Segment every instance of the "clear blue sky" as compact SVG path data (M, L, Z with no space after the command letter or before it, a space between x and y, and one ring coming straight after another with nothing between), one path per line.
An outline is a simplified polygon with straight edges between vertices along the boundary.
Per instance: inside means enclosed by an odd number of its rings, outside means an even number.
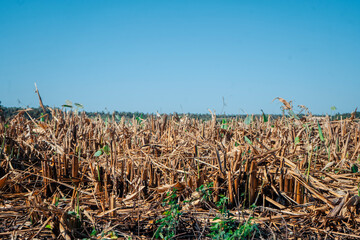
M174 112L191 112L206 113L208 108L220 113L260 113L261 108L267 113L279 113L281 104L272 100L277 97L293 100L295 105L304 104L314 113L330 113L330 106L336 106L339 112L352 112L360 103L360 1L307 0L288 1L263 0L233 1L193 1L177 0L155 1L63 0L59 1L3 0L0 5L0 100L4 106L38 106L38 100L34 90L34 81L38 86L45 105L60 106L67 100L82 103L87 111L104 110L133 111L169 113ZM226 104L224 110L222 97Z

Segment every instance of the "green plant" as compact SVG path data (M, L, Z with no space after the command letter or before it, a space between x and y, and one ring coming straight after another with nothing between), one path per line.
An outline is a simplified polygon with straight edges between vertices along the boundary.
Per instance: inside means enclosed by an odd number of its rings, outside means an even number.
M252 145L252 142L245 134L244 139L249 145Z
M74 211L69 210L67 213L70 215L74 216L81 221L82 219L80 205L80 198L79 194L76 189L75 187L76 194L76 198L75 207Z
M335 114L336 109L337 110L336 106L331 106L330 110L331 109L332 120L333 118L334 120Z
M93 227L93 229L91 233L90 234L91 237L95 237L97 235L97 231L95 227Z
M357 173L358 171L358 166L356 164L352 164L351 167L351 172L353 173Z
M97 157L101 156L104 152L107 156L108 155L110 154L110 149L108 145L105 145L104 147L100 149L96 152L95 152L94 156Z
M163 213L164 217L156 221L156 223L160 223L160 224L155 233L153 237L153 238L158 239L158 238L165 239L165 240L174 238L176 234L176 230L178 226L179 220L179 219L182 214L180 211L180 206L179 206L177 197L176 193L176 189L175 189L170 192L167 193L167 197L163 200L163 203L162 203L164 207L170 208Z
M107 233L107 237L111 239L118 239L119 238L116 232L115 231L111 231Z
M84 108L82 104L78 103L74 103L74 106L73 103L71 101L67 100L64 102L66 103L61 106L63 107L73 109L75 105L75 112L77 113L79 110Z
M252 117L253 116L247 115L244 121L244 122L246 125L250 125L253 120Z
M239 223L233 216L227 208L226 206L228 202L228 198L224 196L220 196L220 200L215 204L219 207L220 215L214 218L213 221L220 220L212 224L209 235L212 239L245 239L251 236L255 232L253 231L258 231L257 224L252 223L252 218L250 218L243 224Z
M227 121L228 120L224 119L223 118L221 128L226 130L227 128L228 130L228 126Z
M211 183L206 184L206 187L205 185L201 185L200 187L195 190L200 193L201 199L204 201L210 201L211 196L212 192L211 189L213 186L213 182L209 182Z
M144 118L142 112L141 115L136 117L137 124L140 125L141 125L142 121L143 123Z
M53 204L57 207L59 203L59 199L61 199L59 197L55 197L55 204Z
M325 140L321 127L319 123L319 121L317 121L319 136L321 141L324 142Z
M290 109L289 108L288 113L292 119L293 118L299 120L300 119L297 114L296 115L292 109Z
M264 110L261 110L264 123L268 122L268 115L267 115L262 111Z

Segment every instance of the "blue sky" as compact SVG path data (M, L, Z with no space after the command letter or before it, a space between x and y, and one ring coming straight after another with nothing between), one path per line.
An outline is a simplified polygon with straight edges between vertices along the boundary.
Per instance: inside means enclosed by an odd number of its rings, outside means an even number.
M314 113L330 113L331 106L336 106L339 112L350 112L360 105L359 97L360 83L360 1L305 0L291 1L262 0L234 1L156 1L63 0L59 1L11 0L0 2L0 100L4 106L38 106L38 100L34 90L34 81L38 86L45 105L60 106L67 100L82 103L87 111L108 110L170 113L175 111L205 113L211 108L219 114L259 113L262 108L266 113L279 113L281 104L272 100L277 96L293 101L295 106L304 104Z

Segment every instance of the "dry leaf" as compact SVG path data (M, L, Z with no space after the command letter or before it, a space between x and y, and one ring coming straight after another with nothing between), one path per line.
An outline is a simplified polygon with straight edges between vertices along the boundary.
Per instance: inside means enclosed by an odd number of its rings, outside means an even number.
M185 188L185 184L181 183L176 183L174 184L170 184L157 187L156 190L157 192L161 193L169 190L172 189L179 191L181 191Z
M274 98L273 101L277 99L281 102L283 103L285 111L286 110L291 110L292 108L290 104L284 99L280 97L276 97L278 98Z
M7 173L5 176L4 174L4 176L0 178L0 189L4 187L7 181L8 175Z

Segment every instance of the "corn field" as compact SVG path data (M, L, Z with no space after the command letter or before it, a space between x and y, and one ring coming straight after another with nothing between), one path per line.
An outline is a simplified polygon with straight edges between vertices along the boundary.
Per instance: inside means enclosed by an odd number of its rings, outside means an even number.
M328 117L314 117L307 115L300 119L286 116L279 118L250 116L246 119L229 119L219 122L214 113L211 121L202 121L182 116L163 115L141 119L137 118L116 120L114 116L106 120L99 118L90 119L83 113L65 112L58 109L51 109L51 114L38 119L31 118L31 111L23 110L14 117L0 123L0 178L0 238L9 239L153 239L169 205L163 204L171 192L175 194L179 211L174 239L204 239L211 238L209 234L219 212L218 202L226 197L226 208L239 227L251 221L258 229L244 239L353 239L360 238L359 191L360 176L358 172L360 140L360 129L359 120L355 118L332 120Z

